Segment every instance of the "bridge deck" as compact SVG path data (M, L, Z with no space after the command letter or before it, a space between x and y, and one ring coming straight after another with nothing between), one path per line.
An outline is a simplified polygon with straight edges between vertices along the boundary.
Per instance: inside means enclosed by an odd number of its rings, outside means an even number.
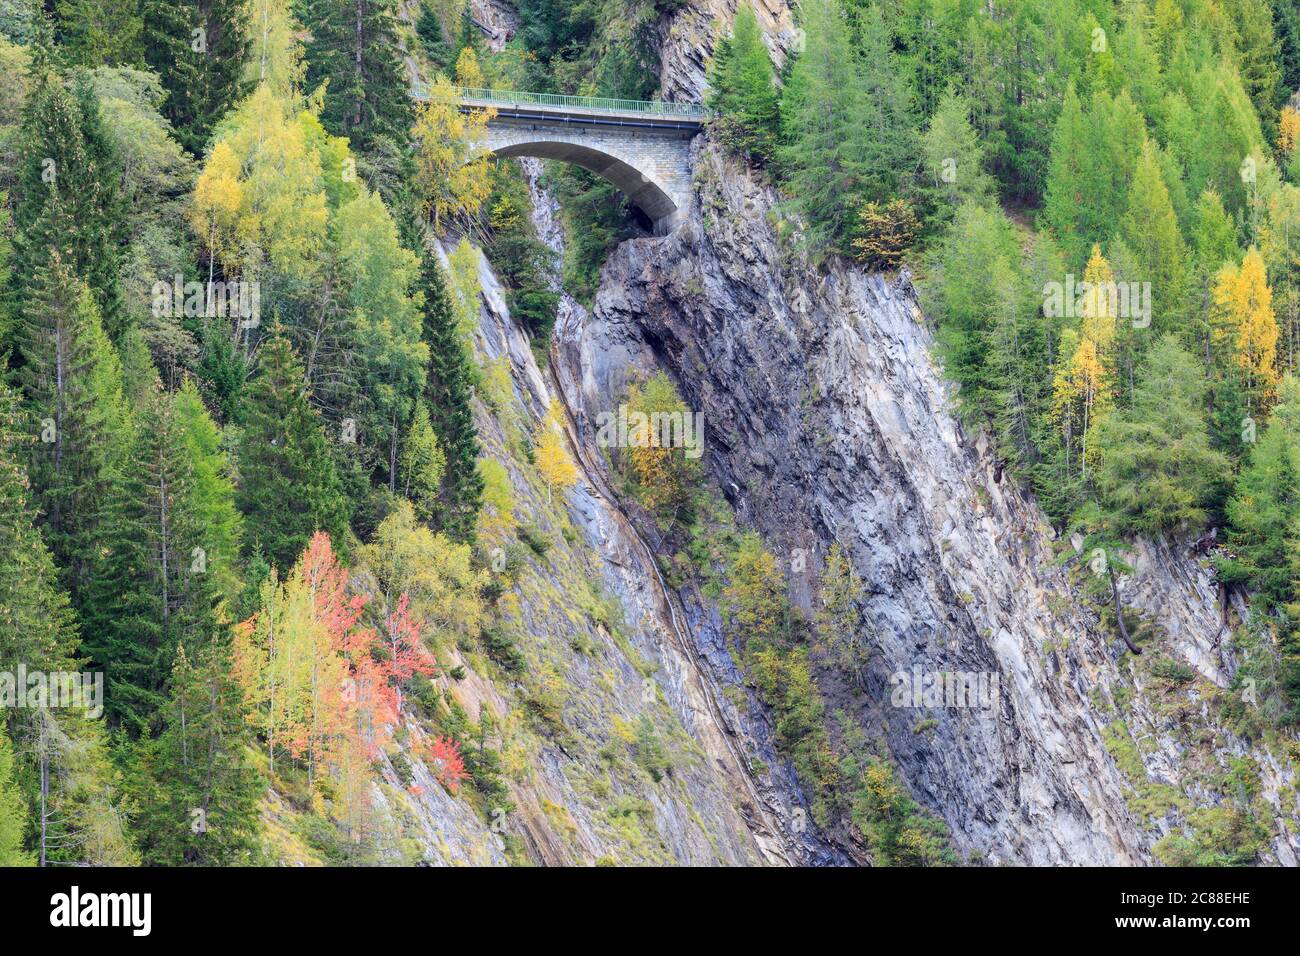
M495 108L500 119L514 121L563 122L583 125L622 126L669 130L697 131L709 117L708 111L695 104L645 101L473 88L459 88L461 110ZM416 99L424 99L427 94L418 88L412 91Z

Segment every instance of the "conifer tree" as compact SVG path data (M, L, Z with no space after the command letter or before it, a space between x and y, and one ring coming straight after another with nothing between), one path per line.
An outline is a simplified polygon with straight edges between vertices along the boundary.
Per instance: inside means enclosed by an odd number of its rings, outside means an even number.
M90 290L73 276L56 250L47 265L31 277L31 288L18 333L21 362L17 378L24 394L31 435L40 439L32 444L31 472L36 502L43 516L48 542L69 583L74 589L82 584L96 546L95 537L109 477L129 445L120 360L103 332Z
M1222 475L1228 471L1227 457L1211 447L1205 412L1205 379L1197 361L1181 347L1172 333L1155 344L1139 374L1139 381L1130 404L1101 421L1097 428L1098 457L1102 463L1095 477L1103 527L1118 534L1154 534L1181 526L1202 526Z
M719 41L710 73L711 91L708 104L715 114L719 137L725 144L762 162L770 158L774 151L779 130L779 107L770 57L762 41L760 29L752 6L746 1L737 10L731 35Z
M422 400L416 404L416 410L404 439L400 471L402 494L410 500L422 521L431 521L438 507L438 497L446 467L446 460L432 426L427 406Z
M14 194L14 242L10 300L16 314L35 293L33 283L56 251L73 275L88 283L105 329L115 338L123 331L124 313L119 278L126 231L125 210L122 199L120 165L87 76L78 74L70 91L62 78L49 71L41 74L25 106L19 135L20 163Z
M926 184L946 206L938 214L945 219L963 202L989 203L995 195L994 181L983 168L984 159L982 146L970 121L970 105L964 97L950 90L940 100L922 140L925 163Z
M464 541L472 537L483 490L483 481L477 470L479 446L471 403L473 394L470 361L457 325L441 265L431 252L424 250L421 262L420 288L423 293L423 340L429 347L430 361L424 396L434 430L446 461L443 479L443 490L434 523L454 539Z
M0 867L32 866L34 862L32 855L23 849L23 833L27 818L26 801L17 783L15 775L15 763L12 745L6 733L4 723L0 721Z
M243 65L249 48L244 4L239 0L141 0L145 63L158 74L168 95L162 109L182 145L193 155L203 155L217 122L244 95Z
M1253 245L1243 258L1240 267L1229 264L1220 271L1214 290L1213 320L1216 339L1220 342L1223 355L1220 365L1226 373L1238 375L1246 412L1256 414L1269 406L1278 380L1275 362L1279 331L1272 303L1272 294L1263 260Z
M795 209L806 217L812 244L848 249L858 207L866 202L892 200L904 178L910 179L917 164L918 151L910 121L906 92L894 65L884 24L874 7L862 16L861 49L854 51L839 0L813 0L803 5L806 48L794 63L782 100L782 132L786 144L778 153Z
M1127 208L1118 232L1134 255L1136 272L1130 279L1151 284L1151 325L1139 339L1144 342L1163 332L1181 331L1186 287L1186 250L1179 231L1179 226L1159 165L1156 145L1149 140L1144 145L1130 185Z
M302 370L285 336L277 329L261 349L259 374L250 387L245 404L246 420L240 439L238 460L240 479L237 502L245 520L245 551L259 551L278 568L290 568L315 531L323 530L342 543L352 509L342 494L340 482L319 415L308 401Z
M248 865L257 862L258 804L264 784L248 762L245 749L251 738L242 711L242 693L233 678L229 631L224 626L207 646L192 651L178 645L170 675L170 695L162 713L163 730L158 738L141 746L137 752L140 813L136 821L145 863L164 866L191 865L214 866Z
M196 506L193 457L170 399L156 383L154 392L139 411L134 448L111 489L112 499L105 517L83 617L86 650L107 675L107 713L132 733L143 734L154 729L165 700L167 678L179 643L208 643L215 625L216 586L209 572L199 510Z
M305 0L299 5L301 22L312 35L306 45L308 91L327 83L321 121L332 135L349 137L355 151L369 156L385 139L400 150L406 145L412 120L409 85L396 34L395 5L391 0Z

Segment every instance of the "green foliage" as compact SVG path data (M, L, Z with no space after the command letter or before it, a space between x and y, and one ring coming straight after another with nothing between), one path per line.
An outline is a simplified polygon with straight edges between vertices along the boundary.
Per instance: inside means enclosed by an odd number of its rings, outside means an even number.
M1198 527L1206 520L1206 506L1212 501L1228 464L1225 456L1211 447L1205 416L1205 384L1202 370L1172 335L1164 337L1152 348L1130 405L1102 421L1098 430L1098 452L1102 463L1096 476L1100 526L1117 532L1156 533L1183 526Z
M218 597L216 583L207 566L205 528L196 495L194 457L170 398L157 387L138 413L134 447L113 484L82 613L86 651L106 675L106 713L135 735L150 732L164 703L167 678L178 645L208 643L217 624L214 608ZM225 494L225 508L230 508L232 487L209 486L204 492ZM209 510L220 506L209 497L205 503Z
M557 266L557 256L553 250L539 239L531 218L531 202L526 185L515 163L497 163L493 172L493 196L488 200L489 224L493 236L489 251L495 267L508 289L508 303L511 315L528 330L536 348L543 352L548 346L558 307L559 293L551 286Z
M9 299L11 312L19 313L24 305L41 294L38 284L52 267L56 256L76 278L87 283L105 330L115 339L124 331L120 260L127 227L124 199L120 189L121 167L88 77L79 71L68 90L63 78L47 71L39 74L24 107L21 127L18 132L19 168L13 194L15 232Z
M5 732L4 726L0 723L0 867L30 866L35 863L31 855L23 849L23 833L27 815L26 802L17 785L14 775L14 756L11 742Z
M751 156L759 162L766 162L773 155L779 130L779 105L770 58L762 39L754 9L746 1L737 8L731 35L718 40L709 76L711 89L707 104L715 116L716 136L728 147Z
M250 764L248 746L252 740L242 712L242 692L232 678L228 639L220 638L194 652L178 646L170 678L170 695L162 714L163 732L154 740L142 741L131 751L133 778L130 782L137 810L134 821L145 863L166 866L192 865L215 866L249 865L258 862L259 802L266 783Z
M71 275L61 256L55 251L47 265L29 278L30 289L18 331L19 351L23 361L17 375L28 416L27 434L32 438L30 468L35 501L41 511L47 539L68 585L80 587L97 548L96 537L111 475L130 443L120 360L101 328L99 313L89 289Z
M418 287L423 296L421 339L428 348L430 359L424 389L424 398L437 439L445 458L441 495L435 513L435 525L458 540L466 540L472 535L483 491L483 483L477 468L479 445L471 405L473 392L470 360L455 320L443 270L432 250L422 249L421 268Z
M168 95L163 110L182 145L193 155L202 155L219 120L245 93L242 64L248 49L248 26L241 0L141 0L145 64L160 76Z
M956 863L955 856L947 844L948 831L941 821L927 813L919 806L897 779L892 764L885 758L869 754L862 758L847 758L844 773L860 781L852 799L852 822L866 840L876 866L941 866Z
M283 334L275 334L261 346L259 374L248 391L244 426L239 439L238 464L241 478L237 501L245 520L245 551L263 553L277 568L291 568L315 531L324 530L343 548L351 506L342 495L338 475L318 413L311 407L303 383L303 371Z
M363 170L386 197L391 198L402 180L401 169L413 118L406 68L402 61L396 33L396 4L391 0L301 0L296 5L301 22L311 34L304 51L307 63L306 88L312 91L326 83L321 120L329 134L348 137L355 151L362 157Z
M807 221L808 238L815 247L848 251L854 233L857 209L865 202L888 202L917 167L919 148L906 95L895 68L885 25L874 7L862 13L855 50L839 0L812 0L802 6L807 41L805 51L795 60L782 98L781 111L783 147L777 152L791 204Z

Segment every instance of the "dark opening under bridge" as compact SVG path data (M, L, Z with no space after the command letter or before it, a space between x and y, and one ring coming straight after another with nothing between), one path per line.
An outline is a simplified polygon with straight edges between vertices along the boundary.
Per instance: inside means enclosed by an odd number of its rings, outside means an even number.
M493 108L496 114L489 122L485 148L499 157L533 157L571 162L607 179L650 218L658 235L669 233L689 206L692 195L688 145L709 117L706 111L697 105L483 89L461 88L459 102L463 111ZM413 95L423 100L424 90L416 88Z

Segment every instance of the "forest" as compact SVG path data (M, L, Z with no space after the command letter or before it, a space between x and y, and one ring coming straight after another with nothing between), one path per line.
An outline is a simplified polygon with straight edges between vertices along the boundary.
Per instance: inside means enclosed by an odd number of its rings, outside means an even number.
M390 768L417 797L416 760L523 861L521 838L500 829L529 761L510 746L512 720L564 744L566 677L517 646L519 568L574 535L542 536L511 485L521 460L558 510L581 478L558 402L534 423L507 411L521 387L478 343L484 270L492 270L543 369L563 300L593 306L611 252L648 234L646 218L595 173L547 162L539 182L557 200L563 251L540 235L526 171L480 149L491 112L459 109L460 87L655 99L664 25L691 10L688 0L519 0L509 41L489 44L478 2L420 0L0 0L0 676L0 865L264 865L305 847L327 864L376 863L378 767ZM1260 706L1227 705L1242 732L1293 739L1300 712L1300 8L1288 0L802 0L791 9L799 40L780 56L749 0L740 0L707 59L707 141L781 199L770 219L783 255L815 270L844 267L915 283L962 428L990 436L1001 469L1038 502L1057 535L1103 570L1085 585L1131 652L1147 629L1118 587L1133 540L1169 536L1196 543L1224 591L1246 601L1233 689L1249 684ZM893 763L819 687L824 671L863 696L873 641L860 604L869 586L834 544L806 614L771 549L730 515L702 462L656 447L614 455L616 484L661 537L668 583L698 572L734 640L736 657L807 797L813 822L885 866L960 863L940 814L912 797ZM1229 834L1167 843L1163 862L1252 862L1262 839L1243 810ZM618 718L612 739L653 786L677 772L655 723ZM523 702L512 715L459 696L469 659ZM690 414L681 386L660 374L628 389L633 409ZM97 700L59 706L57 676L102 674ZM509 461L485 447L483 422L500 423L520 453ZM578 611L622 635L600 593ZM650 815L642 805L609 811L615 829ZM13 681L17 673L51 676L38 695Z

